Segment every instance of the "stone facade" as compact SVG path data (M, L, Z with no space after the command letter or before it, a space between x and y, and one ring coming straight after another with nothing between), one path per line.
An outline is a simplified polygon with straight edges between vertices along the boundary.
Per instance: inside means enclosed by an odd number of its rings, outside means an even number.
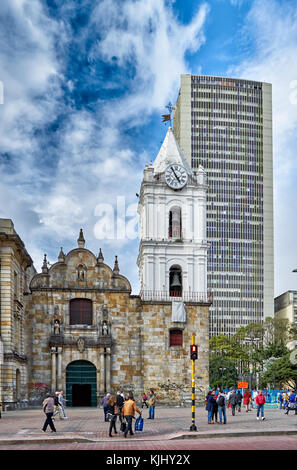
M1 307L1 327L4 350L4 368L2 364L3 405L18 406L22 403L38 404L45 390L62 389L66 391L66 397L73 406L71 374L67 374L73 364L93 366L95 381L93 387L96 398L83 403L95 406L107 391L115 392L120 389L126 391L132 389L137 396L153 387L160 401L167 402L173 400L179 404L182 390L189 391L191 386L191 364L189 358L191 335L195 331L199 352L197 364L198 386L208 389L208 303L186 303L186 322L172 322L172 301L143 301L140 296L132 295L129 280L120 274L117 258L113 269L106 265L101 252L96 256L81 244L66 255L61 250L57 262L49 268L46 257L41 272L33 276L27 289L20 293L20 300L11 302L6 304L4 298L5 287L13 292L12 281L5 281L6 248L1 243L1 284L2 288ZM91 322L73 324L71 317L71 301L76 299L91 300ZM182 346L170 346L170 333L172 329L182 331ZM28 256L17 264L22 268L22 286L25 286L26 269L32 261ZM11 273L16 266L10 252L7 272ZM82 371L78 382L87 384ZM21 320L16 314L20 310Z
M25 313L25 296L28 290L28 286L31 278L35 273L32 260L26 250L22 241L15 231L12 221L8 219L0 219L0 303L1 307L0 338L0 400L4 407L14 407L16 403L23 406L27 406L28 394L27 388L28 380L28 360L26 354L26 341L27 335Z
M0 273L1 293L0 391L4 405L14 407L24 403L39 404L46 391L65 390L69 406L97 406L105 392L132 391L139 399L142 393L154 389L159 402L179 404L192 387L192 370L190 358L190 345L195 334L199 355L196 365L196 383L203 395L208 388L209 314L210 299L206 285L207 254L205 210L207 185L203 168L196 173L192 172L176 142L172 130L169 129L155 163L145 168L138 209L140 217L140 246L138 258L141 291L139 296L131 294L131 286L127 278L120 274L119 264L116 256L113 269L106 265L101 251L96 255L86 248L82 228L77 239L77 247L65 255L61 247L56 263L50 266L45 255L40 274L35 272L31 259L10 221L1 220L0 241L1 269ZM177 175L179 170L187 176L184 184L177 187L182 178ZM166 177L169 168L173 175L171 184Z

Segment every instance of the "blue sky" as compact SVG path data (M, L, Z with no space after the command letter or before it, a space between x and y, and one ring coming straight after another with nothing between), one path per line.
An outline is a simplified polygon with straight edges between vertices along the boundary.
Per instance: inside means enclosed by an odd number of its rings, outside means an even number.
M83 227L87 247L96 253L102 248L106 263L113 266L114 256L118 255L121 273L129 277L134 293L138 293L138 273L136 262L138 251L135 210L145 162L154 161L167 129L160 117L166 110L166 103L176 101L181 73L196 73L235 76L271 82L273 86L275 237L275 295L297 287L297 277L290 272L297 267L296 232L297 165L295 156L297 121L297 9L295 0L215 0L203 2L186 0L35 0L2 0L0 6L0 78L4 88L4 103L0 105L0 217L11 218L33 259L36 269L40 271L44 252L52 263L56 261L61 245L66 252L75 247L79 229ZM127 234L102 239L102 225L106 222L116 230L123 200L125 204Z

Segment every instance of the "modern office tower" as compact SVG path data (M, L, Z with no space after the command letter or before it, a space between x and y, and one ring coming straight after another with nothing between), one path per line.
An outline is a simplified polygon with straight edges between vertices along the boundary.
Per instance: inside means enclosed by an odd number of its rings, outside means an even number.
M210 245L208 256L208 288L213 292L213 304L210 310L210 337L218 334L233 335L238 328L274 315L274 267L273 234L273 180L272 135L272 84L232 78L194 75L182 75L179 94L174 111L174 133L178 142L193 170L202 165L206 172L208 184L207 209L207 239Z

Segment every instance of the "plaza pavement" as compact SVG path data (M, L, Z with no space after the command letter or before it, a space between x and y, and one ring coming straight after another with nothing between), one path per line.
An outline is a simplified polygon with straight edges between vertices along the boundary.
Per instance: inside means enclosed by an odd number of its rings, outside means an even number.
M0 421L0 450L15 445L49 444L90 443L112 443L115 449L132 440L139 443L154 442L162 449L162 441L165 449L167 441L194 439L211 439L218 438L222 439L249 436L290 436L295 439L297 448L297 415L291 412L286 416L283 410L269 408L265 408L265 421L256 419L256 410L246 413L244 409L233 417L229 408L227 412L227 425L207 424L207 412L203 407L196 408L196 420L197 432L190 432L191 420L191 408L169 407L157 406L155 420L147 420L148 414L147 408L143 410L144 428L142 432L136 432L134 436L128 435L127 440L119 430L119 422L117 421L118 434L111 438L108 435L109 423L104 422L102 408L66 408L68 420L60 420L57 415L55 422L57 433L51 433L49 428L45 434L41 430L45 417L41 409L27 409L3 412Z

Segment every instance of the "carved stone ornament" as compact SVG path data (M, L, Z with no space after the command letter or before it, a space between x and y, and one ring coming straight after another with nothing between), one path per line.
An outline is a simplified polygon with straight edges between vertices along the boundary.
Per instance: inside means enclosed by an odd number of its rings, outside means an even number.
M77 342L77 347L79 351L80 352L82 353L84 351L85 347L85 342L83 338L79 338Z

